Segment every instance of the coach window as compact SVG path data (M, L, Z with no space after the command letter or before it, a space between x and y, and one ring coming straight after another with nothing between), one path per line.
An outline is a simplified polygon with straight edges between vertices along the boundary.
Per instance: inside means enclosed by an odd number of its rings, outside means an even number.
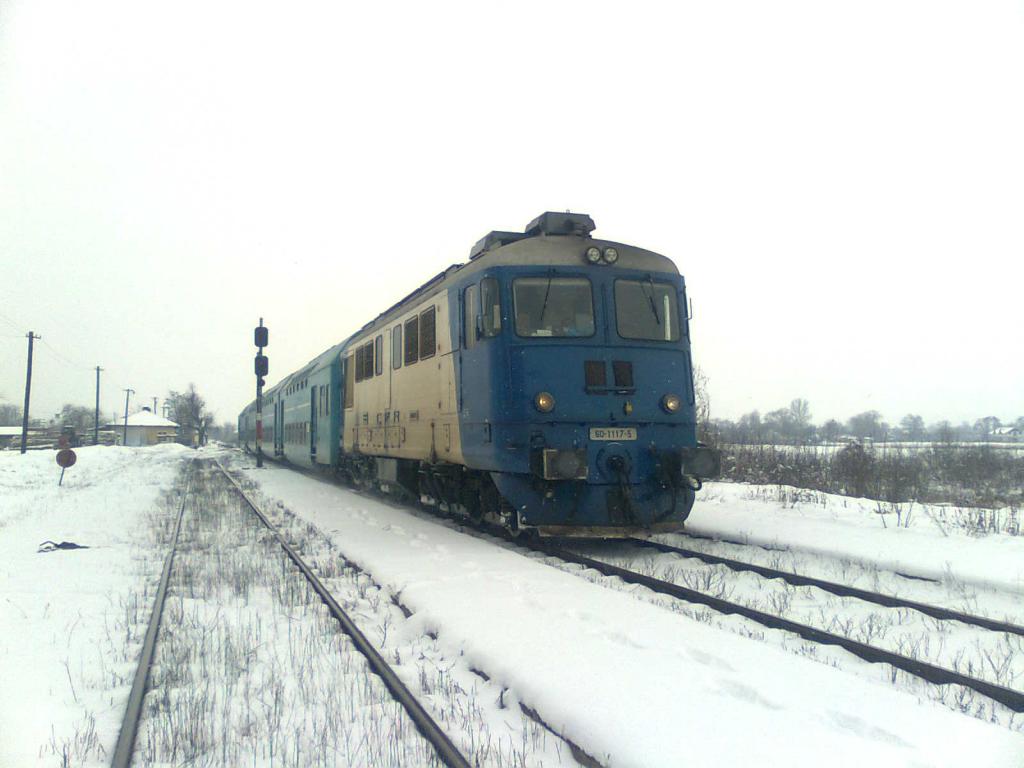
M375 375L381 375L383 370L383 335L378 335L375 340Z
M350 354L346 357L344 385L345 389L344 409L351 409L354 404L354 384L355 362L354 355Z
M418 359L419 343L419 317L414 317L405 322L405 332L404 361L406 365L414 364Z
M501 307L498 280L488 277L481 282L481 296L483 323L483 334L487 337L493 337L499 335L501 331Z
M661 341L678 341L680 336L677 295L675 287L669 283L655 282L649 278L645 280L616 280L614 289L616 309L616 322L619 336L625 339Z
M372 341L367 343L363 346L363 361L362 378L365 380L373 377L374 373L374 344Z
M593 337L595 330L592 294L590 281L585 278L559 278L549 275L548 277L518 278L513 283L516 334L522 337Z
M392 330L392 368L396 370L402 367L402 325L397 325Z
M464 290L464 310L463 314L464 344L465 348L469 349L475 346L477 339L477 319L478 315L477 296L477 286L471 285Z
M433 306L420 314L420 324L419 355L420 359L424 359L435 356L436 351L436 335L435 331L436 311Z

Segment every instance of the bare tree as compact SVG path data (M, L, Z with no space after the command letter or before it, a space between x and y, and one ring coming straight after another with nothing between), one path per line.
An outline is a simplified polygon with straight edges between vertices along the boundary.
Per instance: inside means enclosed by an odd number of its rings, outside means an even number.
M787 443L791 442L794 434L793 422L791 412L786 408L782 408L769 412L764 417L764 425L766 429L770 434L772 443Z
M747 443L761 443L764 428L759 411L755 410L740 417L737 427L739 432L740 442Z
M811 412L809 402L803 398L798 398L791 401L789 408L790 416L795 439L801 443L807 441L813 431L813 427L811 423Z
M975 422L974 431L981 440L987 440L1001 425L1001 420L994 416L990 416L979 419Z
M0 403L0 426L20 426L22 422L22 410L20 406L9 403Z
M930 430L932 434L932 439L942 443L953 443L956 439L956 430L952 426L948 420L942 420L932 425Z
M56 416L54 420L57 426L64 428L73 428L76 433L81 433L92 429L94 425L95 415L94 409L83 406L78 406L71 404L65 404Z
M698 440L710 444L714 443L711 427L711 405L708 390L708 379L700 366L694 366L693 374Z
M824 441L832 443L836 441L843 431L842 425L836 419L830 419L823 424L819 430L819 434Z
M223 421L220 425L212 426L209 430L209 434L212 439L227 443L234 443L237 439L237 428L235 423L230 421Z
M904 438L914 442L921 441L925 436L925 427L923 418L920 415L908 414L901 420L900 425Z
M167 399L173 414L173 419L179 426L181 437L190 438L193 433L196 437L199 445L203 445L207 442L207 438L210 428L215 422L215 416L206 409L205 399L197 391L194 383L190 383L187 391L181 393L174 391L169 392Z
M872 410L858 414L850 418L848 425L849 432L854 436L863 439L863 438L880 439L883 433L883 427L881 419L881 414L877 411Z

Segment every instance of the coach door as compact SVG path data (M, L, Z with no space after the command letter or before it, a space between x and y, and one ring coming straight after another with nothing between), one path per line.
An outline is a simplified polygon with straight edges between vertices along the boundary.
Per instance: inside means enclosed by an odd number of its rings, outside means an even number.
M275 411L275 422L274 437L275 455L280 456L284 454L284 405L283 398L275 397L275 401L274 405Z
M309 421L310 453L311 457L315 459L316 454L317 436L317 393L321 388L314 386L309 389L310 399L310 417Z

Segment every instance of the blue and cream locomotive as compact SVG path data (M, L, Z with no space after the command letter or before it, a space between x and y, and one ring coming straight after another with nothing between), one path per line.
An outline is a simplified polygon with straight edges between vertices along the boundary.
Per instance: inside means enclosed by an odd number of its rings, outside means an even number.
M415 499L427 497L467 516L549 536L612 536L679 529L689 513L702 480L718 474L718 453L697 443L693 378L684 280L666 257L632 246L591 238L594 224L589 215L548 212L535 219L523 233L491 232L474 246L468 262L447 269L349 337L264 393L264 450L293 463L337 472L356 485ZM251 449L255 440L255 402L239 415L239 439Z

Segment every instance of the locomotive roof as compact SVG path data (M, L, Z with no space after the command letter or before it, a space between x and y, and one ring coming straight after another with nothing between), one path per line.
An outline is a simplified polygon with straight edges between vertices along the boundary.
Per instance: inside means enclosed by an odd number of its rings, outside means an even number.
M346 340L342 345L372 329L390 322L392 318L406 310L411 303L428 298L444 289L450 280L495 267L510 266L566 266L590 269L632 269L651 272L667 272L679 275L679 269L670 258L635 246L592 238L585 233L553 234L545 232L538 223L551 213L537 217L524 232L491 232L474 246L469 261L453 265L439 273L410 294L386 309ZM592 246L603 249L610 246L618 250L618 260L613 266L587 264L583 257L585 251ZM565 230L577 224L576 232L588 232L594 226L578 225L576 217L591 218L585 214L562 214L562 218L573 216Z

